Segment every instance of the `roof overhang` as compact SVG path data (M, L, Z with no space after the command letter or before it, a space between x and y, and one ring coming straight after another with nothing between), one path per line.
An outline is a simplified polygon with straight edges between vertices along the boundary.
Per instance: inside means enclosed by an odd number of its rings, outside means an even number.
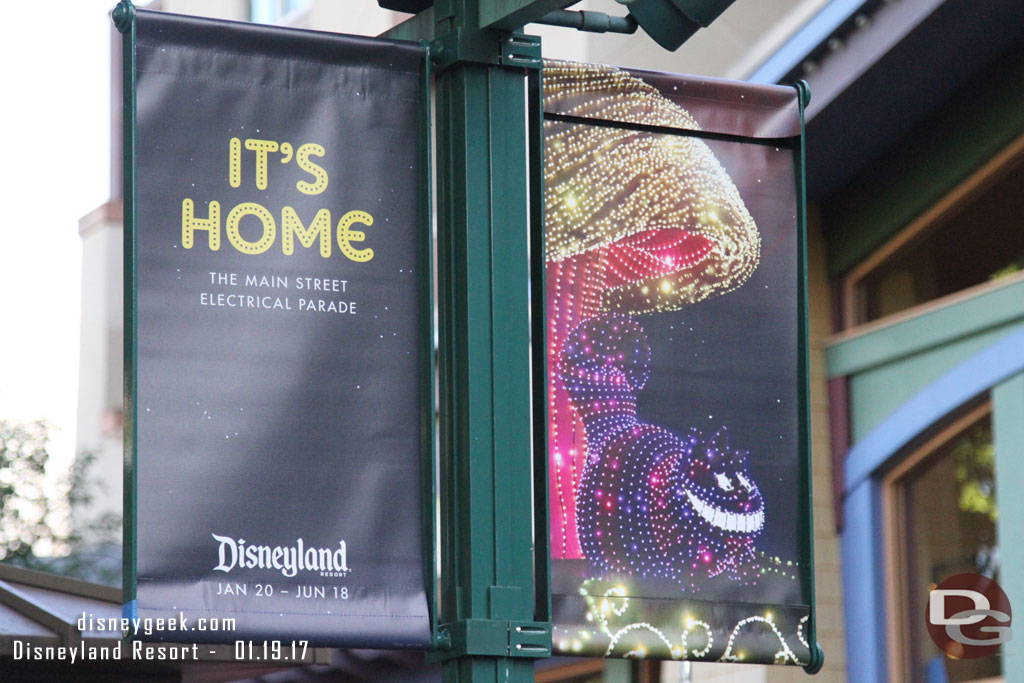
M1024 2L1017 0L892 0L833 0L750 77L754 82L789 82L801 78L809 83L813 99L807 111L807 138L808 190L811 200L826 198L850 180L863 167L973 77L1024 38Z

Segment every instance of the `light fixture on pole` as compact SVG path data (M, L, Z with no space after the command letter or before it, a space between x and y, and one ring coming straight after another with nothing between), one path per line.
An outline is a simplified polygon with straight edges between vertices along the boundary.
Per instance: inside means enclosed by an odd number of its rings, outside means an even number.
M677 49L698 30L707 27L732 4L733 0L616 0L628 9L629 17L610 17L601 12L585 11L580 12L557 9L532 20L539 23L570 27L585 31L631 33L638 25L663 48L672 51ZM434 0L378 0L378 5L386 9L411 13L417 13L433 6ZM560 5L567 6L575 4L572 0L568 0Z
M699 29L707 27L732 4L733 0L616 0L628 8L629 13L644 31L662 47L671 51L676 50Z

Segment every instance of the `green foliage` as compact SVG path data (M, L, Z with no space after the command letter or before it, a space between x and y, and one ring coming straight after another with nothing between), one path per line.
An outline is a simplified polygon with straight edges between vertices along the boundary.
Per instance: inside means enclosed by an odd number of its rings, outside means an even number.
M97 495L109 493L103 483L91 476L92 467L96 459L96 454L91 452L82 452L77 457L72 467L67 481L66 492L67 502L75 516L75 526L79 534L71 537L72 545L87 543L91 545L102 544L117 544L121 543L122 523L122 516L114 513L105 513L93 518L85 518L82 509L92 504Z
M971 429L958 439L953 445L954 469L956 481L959 487L958 507L961 511L986 515L994 523L997 518L997 504L995 498L994 468L995 460L995 450L989 429L978 426Z
M72 511L89 505L97 494L103 493L101 484L88 476L96 455L89 453L80 454L68 473L54 477L47 469L50 464L48 446L50 425L43 420L17 422L0 419L0 562L108 583L118 582L119 566L112 566L107 557L95 552L85 552L86 546L111 548L119 543L121 520L118 514L106 514L90 519L76 517L75 524L70 524Z
M997 280L1017 274L1024 268L1024 255L1019 255L1003 267L990 274L989 279L991 281Z
M996 271L989 276L989 280L996 280L1016 274L1021 271L1021 265L1018 263L1012 263Z
M28 557L37 546L44 544L59 545L68 540L66 535L56 530L61 514L66 515L66 507L47 493L47 478L46 467L50 457L47 448L49 426L44 420L22 423L0 420L0 561Z

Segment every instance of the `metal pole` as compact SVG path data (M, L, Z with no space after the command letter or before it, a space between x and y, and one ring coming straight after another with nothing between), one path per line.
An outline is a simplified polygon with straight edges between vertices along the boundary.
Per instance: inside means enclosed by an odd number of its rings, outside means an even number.
M528 116L527 69L517 66L532 46L504 31L478 29L478 2L449 0L434 5L436 40L430 48L438 58L436 88L440 437L441 467L442 575L439 617L444 679L447 683L520 682L533 681L533 657L550 655L550 625L538 605L534 563L533 456L533 403L531 392L531 192L528 150L531 129ZM544 361L542 339L541 344L533 357ZM537 562L547 562L545 551L538 553ZM547 585L539 587L546 599Z
M608 32L628 34L635 33L638 27L636 20L630 15L623 17L611 16L602 12L586 11L555 10L535 20L536 23L572 28L582 31L600 33Z

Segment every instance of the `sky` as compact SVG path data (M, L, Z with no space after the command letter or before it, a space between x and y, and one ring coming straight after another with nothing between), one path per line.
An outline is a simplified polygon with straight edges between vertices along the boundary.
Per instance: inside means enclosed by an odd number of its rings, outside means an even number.
M81 282L81 242L77 228L79 219L109 199L109 164L110 10L115 0L62 0L56 3L10 3L0 33L5 104L3 108L4 158L1 186L6 218L0 231L0 293L3 316L0 325L0 419L13 420L47 419L54 427L49 451L57 463L69 463L73 456L77 396Z

